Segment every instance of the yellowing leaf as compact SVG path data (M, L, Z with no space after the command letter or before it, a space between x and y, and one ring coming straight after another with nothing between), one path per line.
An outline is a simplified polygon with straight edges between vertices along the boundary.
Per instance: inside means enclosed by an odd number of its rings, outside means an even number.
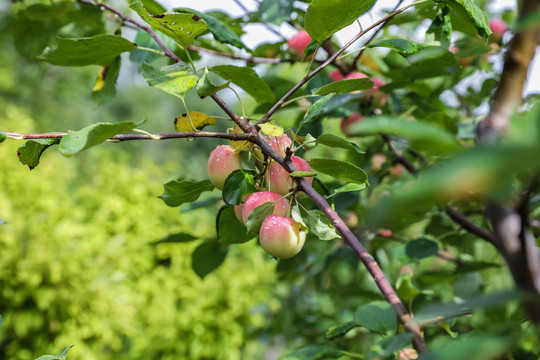
M275 123L275 122L271 122L269 123L265 123L260 125L261 131L266 135L272 136L279 137L283 136L284 131L281 125Z
M93 92L102 90L105 84L104 77L105 72L106 74L106 67L101 67L99 71L98 76L96 80L96 82L92 90Z
M230 141L230 144L237 150L242 150L248 148L251 143L248 141L242 140L244 141ZM235 125L230 131L230 133L241 133L243 132L238 125Z
M179 132L191 132L201 130L206 126L215 124L215 118L209 116L203 113L193 111L189 113L189 118L187 114L183 114L177 117L174 122L175 129Z

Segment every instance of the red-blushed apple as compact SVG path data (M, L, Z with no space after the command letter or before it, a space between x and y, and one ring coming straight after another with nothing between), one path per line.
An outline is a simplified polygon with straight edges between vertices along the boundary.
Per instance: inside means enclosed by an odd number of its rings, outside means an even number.
M357 214L351 211L349 212L348 212L343 216L343 220L347 226L347 227L352 228L358 225L359 220Z
M305 31L300 31L289 39L287 43L289 49L294 52L299 59L303 59L305 49L310 42L311 38L309 34Z
M399 178L404 175L405 171L406 171L403 165L401 164L397 164L389 169L389 173L392 178Z
M259 234L259 240L262 248L269 254L276 258L287 259L292 257L299 253L305 243L306 233L301 230L301 225L290 218L277 215L270 215L263 222Z
M491 19L489 22L489 26L492 32L491 37L490 35L490 40L494 40L495 42L499 42L501 41L504 34L507 30L507 25L503 20L499 19Z
M356 79L367 78L369 77L365 74L360 72L353 72L349 74L343 78L347 80L350 79Z
M282 134L284 135L278 137L276 136L265 136L263 137L269 144L272 148L282 156L284 157L286 154L286 149L288 148L292 148L293 143L289 136L285 134Z
M344 79L343 74L338 70L333 70L328 74L331 79L335 82L339 81Z
M341 118L340 127L342 132L347 136L351 136L349 129L352 124L363 121L365 117L357 113L353 113L346 118L344 117Z
M381 229L376 232L376 235L383 237L391 237L392 235L392 231L387 229Z
M241 169L241 164L239 155L232 146L226 145L218 145L210 154L207 166L207 171L209 179L215 187L221 190L227 177L235 170Z
M290 207L289 203L286 199L282 199L283 196L274 192L268 191L261 192L252 193L243 204L242 215L242 219L244 224L246 224L249 216L257 207L267 202L277 202L274 206L273 214L284 216L288 216L289 214Z
M274 192L279 194L284 195L288 194L290 189L293 185L293 180L289 177L289 173L279 164L275 163L268 168L266 175L266 181L270 190ZM298 171L311 172L312 170L308 163L303 159L296 156L292 156L291 159L292 163L297 170ZM313 181L313 177L306 177L306 179L311 186Z

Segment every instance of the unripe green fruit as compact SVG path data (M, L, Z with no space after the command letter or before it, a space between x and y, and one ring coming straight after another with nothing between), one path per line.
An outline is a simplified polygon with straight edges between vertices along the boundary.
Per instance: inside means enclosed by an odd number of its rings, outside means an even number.
M279 194L284 195L288 194L290 189L293 185L293 180L289 177L289 173L279 164L275 163L267 170L266 176L266 180L270 190ZM311 172L312 170L308 163L303 159L299 157L293 156L291 158L292 163L297 170L298 171ZM314 178L308 177L304 179L306 179L311 186Z
M278 201L274 206L273 214L284 216L288 216L290 208L289 203L286 199L279 200L283 197L276 193L267 191L265 192L257 192L250 195L247 199L243 205L242 211L242 215L243 223L246 224L249 216L257 207L267 202L274 202Z
M227 177L234 171L241 168L241 164L239 155L232 146L226 145L219 145L211 153L207 165L207 171L209 179L215 187L221 190Z
M276 258L285 259L291 258L300 252L305 242L306 233L301 230L301 225L290 218L277 215L271 215L264 220L259 233L259 240L262 247L265 251Z

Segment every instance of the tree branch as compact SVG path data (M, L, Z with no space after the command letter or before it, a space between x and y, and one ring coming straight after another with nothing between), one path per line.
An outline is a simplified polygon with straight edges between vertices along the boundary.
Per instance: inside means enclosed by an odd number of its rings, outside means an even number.
M119 134L112 137L111 140L121 141L140 140L161 140L183 138L206 137L219 138L237 141L253 141L253 137L251 134L243 133L223 133L215 132L200 131L196 132L159 133L149 135L143 134ZM5 135L11 138L24 140L39 139L59 139L69 134L69 132L47 133L40 133L34 134L10 132L4 132Z
M517 109L522 102L522 93L530 64L534 56L540 34L540 26L528 28L515 34L508 48L503 69L499 83L491 101L490 110L486 118L479 123L476 130L477 140L482 145L495 143L504 133L509 126L511 114ZM537 246L533 235L528 225L516 210L501 202L490 201L486 205L486 214L493 227L495 238L499 248L508 265L510 271L518 288L536 294L540 294L540 259ZM521 4L518 19L522 20L528 15L540 10L540 0L524 0ZM523 302L524 307L530 318L536 324L540 324L540 304L532 302Z
M464 229L473 234L487 241L493 245L497 248L499 248L495 238L491 232L476 224L472 221L466 216L454 207L448 205L444 208L446 212L453 221L460 225Z
M328 65L334 62L337 58L343 52L366 33L372 29L382 24L391 18L415 5L425 0L419 0L391 13L375 23L358 34L319 66L305 77L283 96L257 123L257 125L270 121L270 117L300 88Z
M388 19L383 23L382 23L380 27L376 29L372 36L368 39L364 45L364 46L372 42L374 39L390 19ZM348 70L349 73L353 71L356 67L356 65L359 60L363 54L365 50L365 48L361 50L360 50ZM399 7L403 2L405 0L399 0L392 11L393 12L397 11Z
M244 56L237 55L226 53L204 48L199 47L192 45L187 46L190 50L213 55L237 60L241 60L250 63L278 64L287 62L290 63L294 61L291 59L286 59L272 58Z

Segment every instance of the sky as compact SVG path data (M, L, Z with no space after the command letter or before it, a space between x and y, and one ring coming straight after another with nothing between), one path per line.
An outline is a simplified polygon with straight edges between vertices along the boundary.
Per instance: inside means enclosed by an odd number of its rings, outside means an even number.
M253 0L160 0L169 9L176 7L189 7L203 12L207 10L221 10L233 16L240 16L245 14L245 10L237 4L241 3L246 8L252 11L256 10L258 6L258 2ZM241 37L246 45L253 48L260 43L279 39L279 37L269 31L263 25L251 25L245 28L246 34ZM375 5L372 11L360 18L360 22L364 28L372 24L383 16L382 9L390 9L394 7L397 1L395 0L378 0ZM529 73L529 80L525 86L524 94L540 93L540 51L537 51L537 55L534 60ZM359 32L358 24L354 24L335 34L342 45ZM516 7L516 1L512 0L496 0L491 3L489 11L497 13L505 9L510 9ZM289 38L297 31L287 24L283 24L276 28L284 37ZM502 56L493 58L496 68L502 68ZM414 40L422 42L425 29L419 32L419 38ZM412 0L403 1L403 4L407 4L412 2Z

